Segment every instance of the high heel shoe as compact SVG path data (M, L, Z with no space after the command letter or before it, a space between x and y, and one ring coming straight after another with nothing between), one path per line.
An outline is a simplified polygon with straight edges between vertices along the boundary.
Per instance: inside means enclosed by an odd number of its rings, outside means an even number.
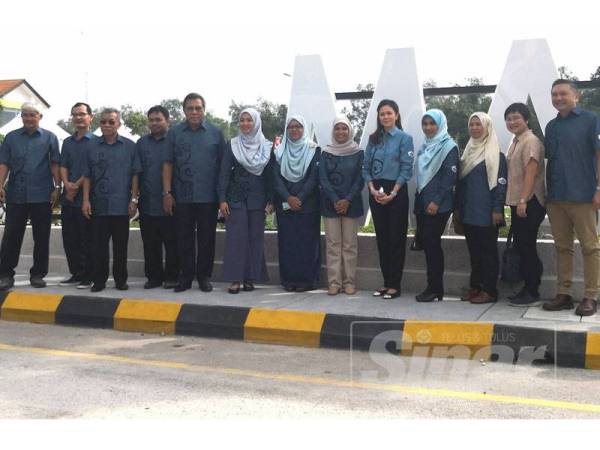
M399 289L392 293L389 292L389 290L383 295L383 299L387 300L396 298L401 296L401 293Z
M415 297L417 302L432 302L437 299L437 301L442 301L443 299L443 293L436 293L428 289L427 289L420 294L419 294Z

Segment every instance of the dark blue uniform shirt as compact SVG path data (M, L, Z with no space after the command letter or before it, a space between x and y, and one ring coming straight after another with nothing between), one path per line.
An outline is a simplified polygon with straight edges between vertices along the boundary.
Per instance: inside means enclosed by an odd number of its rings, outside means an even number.
M498 181L496 187L490 191L487 176L485 160L479 164L465 177L459 181L457 192L457 208L460 213L461 221L466 224L481 226L492 226L492 212L503 213L506 195L507 183L507 165L505 155L501 152L498 174Z
M414 210L415 214L424 214L428 205L433 201L438 207L438 213L444 213L453 210L455 193L454 191L458 177L458 169L459 159L458 148L454 147L448 154L439 170L421 192L415 194L415 199Z
M335 210L335 203L340 200L346 199L351 203L345 215L340 217L360 217L364 213L361 193L364 186L364 181L362 175L362 168L364 156L364 152L360 151L352 155L342 156L337 156L327 152L322 152L319 162L319 180L321 188L321 214L325 217L336 217L340 216Z
M222 160L218 188L218 192L219 202L227 202L230 208L245 208L251 210L263 210L268 202L272 202L272 165L274 158L273 154L271 160L264 169L260 177L249 172L238 162L234 156L229 142L226 147Z
M49 131L39 128L31 134L23 127L7 134L0 148L0 164L6 165L9 169L9 176L6 188L6 197L7 203L21 204L50 202L51 194L54 188L54 184L50 167L50 163L59 163L60 159L59 146L57 137Z
M204 120L197 130L191 130L186 121L171 128L167 135L167 149L165 160L173 164L173 195L178 203L214 203L218 202L217 189L221 161L226 145L221 130Z
M600 149L600 119L594 114L577 107L566 117L558 116L550 121L546 127L544 143L545 149L545 155L548 161L546 172L547 193L546 201L561 201L587 203L591 203L593 198L598 180L596 178L596 151Z
M89 143L95 136L90 132L87 132L81 139L77 140L75 134L64 140L60 157L60 165L68 170L68 180L74 183L81 178L85 164L87 150ZM66 189L62 191L61 206L81 207L83 189L80 188L75 198L72 202L67 200L66 195Z
M141 171L141 166L137 155L135 143L119 135L115 144L107 144L102 137L95 137L90 142L86 156L86 162L83 175L91 180L90 200L93 215L100 216L119 216L128 215L128 207L131 196L131 183L132 177Z
M162 163L165 157L167 146L166 135L156 138L149 134L139 139L136 144L136 148L142 171L140 175L139 185L140 189L139 209L141 214L152 216L166 216L162 204Z
M320 207L320 200L318 182L319 178L318 167L320 148L317 147L308 169L303 179L297 182L290 182L281 175L281 169L279 164L275 159L273 162L273 178L275 207L280 211L283 211L282 203L287 201L288 196L296 196L301 200L302 206L299 213L306 213L319 211Z

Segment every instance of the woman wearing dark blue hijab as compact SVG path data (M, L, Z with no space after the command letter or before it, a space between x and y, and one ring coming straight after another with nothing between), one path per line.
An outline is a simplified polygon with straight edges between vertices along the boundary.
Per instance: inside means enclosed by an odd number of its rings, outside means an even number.
M454 190L457 180L459 157L457 144L448 133L447 120L443 112L437 109L431 109L426 112L422 119L422 128L426 138L417 155L416 166L417 187L414 208L417 220L417 234L418 244L424 249L427 267L427 288L415 298L419 302L429 302L443 299L444 291L443 281L444 267L444 256L441 244L441 237L454 206L453 202Z

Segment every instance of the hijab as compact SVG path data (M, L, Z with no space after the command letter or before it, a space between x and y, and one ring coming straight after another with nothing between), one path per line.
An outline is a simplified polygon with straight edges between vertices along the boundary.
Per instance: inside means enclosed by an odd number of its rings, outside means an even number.
M332 143L324 148L323 151L336 156L348 156L357 153L361 150L358 145L353 141L354 133L353 128L349 120L345 116L341 115L334 120L332 126ZM335 126L340 123L345 124L349 130L349 136L347 141L343 143L338 143L335 137Z
M249 172L256 176L260 176L268 163L271 155L271 142L267 140L262 132L262 124L259 112L253 108L246 108L241 112L240 117L245 113L251 116L254 124L252 129L247 135L240 131L231 141L232 152L236 160Z
M475 167L483 161L485 161L487 173L488 185L490 190L494 189L497 183L500 155L500 148L498 139L492 123L491 117L487 114L482 112L476 112L471 115L469 119L469 123L474 116L480 119L484 129L484 133L482 137L477 139L471 137L466 146L460 161L460 180L468 175L471 171Z
M276 159L280 166L280 174L287 180L291 182L297 182L303 179L309 167L314 155L317 145L312 139L312 130L308 127L304 118L299 115L291 115L286 122L286 129L281 143L275 150ZM293 142L288 136L287 126L294 120L303 125L303 133L301 137Z
M436 135L431 138L426 138L417 155L416 167L417 177L417 192L421 192L427 185L440 169L445 159L451 150L457 145L448 132L447 120L445 115L440 109L431 109L425 112L423 118L428 117L434 121L438 128Z

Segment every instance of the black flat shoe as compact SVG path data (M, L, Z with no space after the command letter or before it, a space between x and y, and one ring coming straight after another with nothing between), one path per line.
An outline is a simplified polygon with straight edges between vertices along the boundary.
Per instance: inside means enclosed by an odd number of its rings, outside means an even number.
M127 283L123 283L121 284L115 285L116 290L125 291L129 289L129 287Z
M254 290L255 288L253 282L247 281L243 283L243 291L249 292Z
M288 292L294 292L296 291L296 287L292 286L284 286L284 290Z
M144 284L143 288L146 289L151 289L159 287L162 285L162 282L153 280L149 280Z
M211 292L213 289L213 287L208 278L205 278L199 281L199 289L204 292Z
M93 284L91 288L91 292L99 292L105 289L105 285L95 284Z
M415 297L417 302L432 302L437 299L437 301L442 301L443 299L443 293L436 293L427 289L420 294L419 294Z
M377 290L373 292L372 296L376 297L380 297L385 295L386 294L388 289L384 288L383 289Z
M179 292L183 292L190 289L191 288L191 284L186 284L180 283L174 288L174 292L179 293Z
M237 288L229 287L228 289L228 293L233 294L238 294L240 291L240 286L238 282Z
M397 290L397 291L393 293L389 293L389 289L383 296L384 297L382 298L387 300L397 298L401 296L401 294L400 290Z

